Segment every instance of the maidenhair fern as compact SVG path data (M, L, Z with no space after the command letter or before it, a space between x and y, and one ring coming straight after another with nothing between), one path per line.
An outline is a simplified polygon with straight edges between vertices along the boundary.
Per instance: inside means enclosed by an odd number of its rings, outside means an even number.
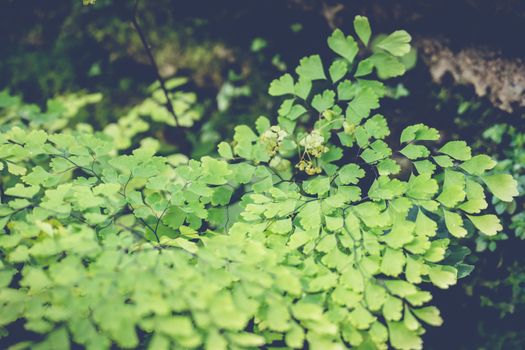
M294 77L288 73L271 83L269 94L285 97L278 111L277 126L260 116L254 129L244 125L236 126L233 142L219 144L219 158L206 157L176 166L166 158L157 156L148 143L130 153L118 154L111 134L66 130L60 134L11 125L0 134L2 201L0 208L0 323L3 339L17 349L65 349L78 345L94 350L114 348L185 349L305 348L327 350L355 347L362 349L421 349L425 323L436 327L442 323L438 309L429 304L433 295L424 289L430 284L446 289L470 269L462 261L460 240L474 227L486 236L502 230L496 215L486 213L485 189L506 202L516 195L516 183L509 174L484 174L497 164L487 155L471 155L471 149L463 141L451 141L439 147L439 131L419 123L402 131L399 151L394 151L385 140L391 134L385 117L375 113L386 88L374 76L385 78L402 75L405 69L401 59L410 49L410 36L402 30L373 41L367 18L357 17L354 23L359 41L337 30L328 38L328 45L338 56L329 64L316 54L302 59Z

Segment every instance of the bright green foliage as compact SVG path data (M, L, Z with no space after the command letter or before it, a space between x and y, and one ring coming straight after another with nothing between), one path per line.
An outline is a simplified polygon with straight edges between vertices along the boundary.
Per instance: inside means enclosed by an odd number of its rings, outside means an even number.
M356 33L364 45L367 46L371 35L371 30L369 22L367 18L362 16L356 16L354 20L354 26Z
M166 97L158 83L152 84L149 88L151 95L139 104L135 106L123 116L119 118L117 122L109 124L104 128L103 132L111 137L116 144L116 149L126 149L132 147L134 138L149 129L155 124L162 125L185 127L190 127L197 121L201 119L202 113L202 107L196 103L197 97L195 93L191 92L180 91L180 87L186 83L188 79L182 78L173 78L166 82L169 93L170 100L174 111L177 116L178 126L175 119L166 106ZM173 92L177 87L179 90Z
M488 162L484 159L480 159L471 168L488 168L492 169L490 173L496 174L506 171L511 173L518 183L518 190L519 196L512 202L504 201L500 198L516 193L511 186L506 192L496 184L499 181L509 181L508 177L498 177L489 178L489 183L498 187L498 195L494 196L492 201L495 205L497 214L504 215L510 223L510 228L514 231L513 235L520 239L525 239L525 214L524 210L525 170L525 154L523 151L525 144L525 133L519 131L514 128L504 124L498 124L485 131L484 137L497 145L503 144L503 136L509 139L509 144L504 148L502 160L496 166ZM496 246L495 240L509 238L505 233L499 233L490 243L485 240L478 239L478 249L483 250L487 248L494 250Z
M479 337L479 344L487 348L514 349L523 348L524 340L522 327L518 326L521 322L516 322L517 328L511 330L507 325L516 317L523 314L525 303L525 291L523 287L525 280L525 273L521 246L525 237L525 205L524 201L525 169L525 155L523 151L525 144L525 136L518 120L516 128L505 124L497 124L486 130L481 141L482 145L495 153L500 160L488 173L497 174L503 172L510 172L517 181L519 195L510 202L503 202L495 196L486 200L493 205L504 229L493 236L478 235L471 238L475 240L477 253L475 257L479 262L474 274L464 286L469 298L479 299L481 308L489 309L495 316L488 320L482 319L478 320ZM484 266L494 266L493 261L498 261L498 275L485 274ZM477 161L480 167L490 165L482 159ZM516 339L511 341L506 341L502 344L502 339ZM479 115L480 110L476 110L474 116Z
M102 94L90 94L86 95L70 94L56 97L47 101L45 112L38 105L32 104L24 104L20 97L13 96L5 89L0 92L0 106L2 114L0 121L0 126L2 130L13 126L24 124L36 129L44 129L50 132L55 132L60 131L66 128L71 128L74 124L73 120L77 115L80 109L86 106L99 102L102 98ZM81 128L90 128L86 124L78 127Z
M395 56L402 56L406 54L410 51L410 45L411 37L405 30L399 30L392 33L377 43L378 47L387 51Z
M438 325L442 322L437 309L427 304L433 296L423 288L429 284L446 289L465 274L461 263L444 260L456 243L450 238L465 236L467 218L484 234L491 235L502 229L496 216L482 212L485 186L504 201L516 194L512 178L504 174L484 174L493 164L486 158L472 158L470 148L462 142L453 141L436 150L437 131L419 124L406 129L401 135L402 151L393 151L384 139L390 134L385 116L375 113L385 92L384 84L372 76L374 66L380 76L390 62L401 64L398 57L410 51L410 35L398 30L379 42L373 54L355 63L359 47L355 39L336 30L327 43L347 67L345 74L340 63L323 62L318 54L302 59L296 70L298 79L286 74L271 84L269 94L288 97L279 108L276 126L265 117L258 118L255 130L245 125L236 126L233 142L219 144L219 158L204 157L178 165L168 157L155 156L156 144L147 141L132 152L118 153L123 147L112 134L68 130L61 133L38 131L30 127L6 127L0 136L3 194L0 209L0 267L0 328L22 319L25 329L43 335L19 347L65 349L77 343L91 349L118 347L240 349L268 346L319 350L355 347L363 349L421 349L424 324ZM369 36L368 22L361 17L354 22L361 42L366 44ZM401 168L396 160L400 153L413 168L409 178L396 177ZM351 74L361 67L360 77Z
M333 33L328 39L328 46L335 52L339 55L346 59L350 63L352 63L359 50L356 42L352 36L346 36L337 28ZM301 74L299 71L298 73L300 76Z
M107 124L101 132L113 139L115 150L125 150L134 147L139 143L143 144L147 143L151 146L155 145L156 149L160 148L159 140L144 138L143 134L147 132L153 134L157 129L169 126L189 127L193 126L194 122L200 120L203 112L203 106L196 103L197 96L195 93L182 91L181 86L187 83L187 78L172 78L166 82L173 108L180 125L177 125L175 119L166 106L166 97L158 83L154 83L148 89L151 95L140 103L131 108L126 114L118 118L116 122ZM3 130L8 127L27 125L35 129L41 129L51 132L55 132L73 129L77 131L94 133L93 126L79 122L76 117L80 109L88 105L99 102L102 98L101 94L78 95L72 94L58 97L47 101L47 108L45 112L35 105L24 105L18 97L12 96L5 90L0 92L0 105L3 115L0 121L0 126Z

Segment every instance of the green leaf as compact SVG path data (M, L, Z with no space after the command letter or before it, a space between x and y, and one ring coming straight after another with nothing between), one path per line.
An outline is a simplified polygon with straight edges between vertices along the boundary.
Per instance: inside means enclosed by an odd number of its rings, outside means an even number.
M482 179L489 189L496 197L505 202L512 202L513 198L519 195L517 188L517 182L511 175L507 174L495 174L497 175L483 176Z
M386 158L392 154L391 150L386 143L381 140L377 140L370 144L369 148L365 149L360 155L363 160L368 163L372 163Z
M281 116L286 116L290 111L295 101L294 97L283 101L281 105L278 110L278 114ZM259 129L259 126L256 120L256 128L259 134L261 134L265 132L271 125L269 125L266 127ZM267 122L270 124L269 121Z
M399 297L404 298L410 295L415 294L418 290L415 285L412 284L403 280L386 280L385 285L390 292L391 293Z
M161 332L175 337L180 336L191 336L194 330L191 320L187 317L181 316L172 316L170 317L166 317L159 321L157 325L157 330Z
M251 159L252 155L252 142L258 139L255 134L248 126L244 125L240 125L235 127L234 140L237 144L233 147L236 154L247 159Z
M434 156L432 157L436 163L440 166L444 168L451 167L454 165L453 161L449 156L443 155L439 155L441 156Z
M265 340L262 336L251 333L245 333L229 334L228 337L234 344L244 347L257 347L261 346L265 344Z
M425 160L417 161L413 162L414 165L416 169L419 174L427 173L431 175L435 172L437 166L430 161L426 159Z
M44 341L37 346L33 346L32 349L38 350L53 349L70 349L70 343L68 333L65 327L61 327L48 334ZM123 341L123 344L127 344L128 347L136 344L133 340L131 336L128 343L128 339ZM115 332L118 337L119 333Z
M384 304L383 309L382 308L384 318L388 321L395 321L400 320L402 316L403 306L403 302L398 298L391 295L388 295L388 296Z
M466 187L467 201L457 207L470 214L474 214L478 213L482 210L487 208L488 205L485 199L485 195L483 187L478 183L468 178L466 182Z
M384 254L381 265L381 272L388 276L393 276L395 277L402 273L405 262L405 256L401 250L395 250L387 247Z
M394 225L389 233L382 238L385 243L390 247L395 249L399 249L408 243L414 240L415 236L413 234L415 226L413 222L408 221L398 220Z
M401 168L397 162L393 159L383 159L385 160L381 160L377 165L377 168L379 175L395 175L399 173L401 169Z
M365 122L364 127L367 131L370 136L379 139L383 139L390 134L390 130L387 122L384 116L380 115L381 114L376 114L370 118Z
M280 116L285 116L290 113L291 109L294 104L295 100L294 98L290 98L283 101L281 105L278 110L279 117ZM263 129L259 130L259 127L256 121L256 128L259 134L262 135L271 125L268 126Z
M312 201L305 204L301 210L297 215L298 220L299 219L300 223L304 230L314 229L318 229L321 223L320 206L319 201Z
M311 56L302 58L300 61L300 65L295 69L297 73L302 79L310 81L317 80L325 80L326 78L324 71L323 66L321 59L319 55L313 55Z
M178 207L174 206L170 206L163 217L162 218L163 223L174 229L179 229L179 228L184 222L186 218L186 214L183 210Z
M389 200L402 195L406 190L406 183L401 181L397 179L391 179L386 176L379 176L374 182L371 186L368 193L369 196L372 200L387 199Z
M341 217L337 217L325 216L326 228L331 231L334 232L340 231L343 227L343 218Z
M455 159L465 161L471 159L471 148L467 145L465 141L448 141L444 146L439 149L439 152L446 154Z
M426 215L424 214L422 210L419 210L416 219L415 224L415 228L414 232L419 235L430 236L435 236L437 229L437 223Z
M266 320L270 329L281 332L290 329L290 314L287 307L286 303L276 302L272 302L269 306L267 313Z
M314 96L311 103L314 108L319 112L321 113L330 108L334 105L335 99L335 92L334 92L330 90L325 90L322 94L318 94Z
M293 316L299 320L318 320L322 318L323 312L322 307L316 304L304 302L299 301L298 303L292 305L291 309Z
M219 206L226 205L230 203L230 200L233 193L233 189L228 187L217 187L213 193L212 198L212 205Z
M295 85L295 93L296 95L304 100L306 100L308 97L312 87L312 83L311 80L299 77L298 81Z
M293 77L289 74L285 74L279 78L272 81L269 88L269 94L272 96L280 96L288 94L294 94L295 90L294 89L294 84Z
M429 324L433 326L438 326L442 325L443 321L437 308L433 306L429 306L427 307L416 309L412 309L412 310L416 317Z
M410 45L411 37L406 31L402 30L397 30L392 33L377 43L377 47L378 47L389 52L395 56L402 56L406 54L410 51Z
M373 65L376 69L378 75L380 79L387 79L403 75L406 71L405 66L395 57L383 52L378 52L369 57L368 59Z
M27 173L27 169L24 167L14 163L7 161L7 166L8 172L14 175L19 176L25 175Z
M339 169L339 181L343 184L356 184L360 181L358 180L366 175L363 169L356 164L351 163L353 164L349 164L345 165Z
M306 192L310 194L317 194L321 195L329 191L330 189L330 180L328 177L318 176L314 178L303 182L303 187Z
M490 214L486 215L478 216L466 215L478 230L479 229L483 233L489 236L495 235L503 229L499 219L496 215Z
M431 242L431 245L427 252L426 252L424 256L425 260L432 262L438 262L443 260L446 251L448 247L450 241L447 239L438 239Z
M220 142L218 146L218 152L220 156L226 159L232 159L233 157L233 153L231 147L228 143L224 142Z
M334 52L343 57L351 63L352 63L359 50L357 44L354 39L350 36L345 37L342 31L337 28L328 39L328 45Z
M442 191L436 199L446 206L450 208L454 207L465 199L465 177L462 173L455 171L450 170L446 169L445 172L445 178Z
M404 316L403 321L408 330L414 331L418 330L421 326L419 322L415 317L410 311L409 305L405 305L404 312Z
M233 174L229 167L227 162L221 160L217 160L207 156L201 158L202 168L202 179L206 184L217 185L221 185L227 183L227 176Z
M426 158L430 155L430 151L425 146L412 144L408 144L399 152L411 160L422 158Z
M285 234L289 232L293 229L291 220L289 219L281 219L283 220L278 220L274 222L269 226L269 230L273 232L274 233L281 234Z
M457 271L454 267L446 266L436 265L429 267L428 271L429 277L431 282L438 287L446 290L449 286L454 285L457 281Z
M361 61L360 61L354 74L354 77L359 78L357 77L362 77L372 73L374 66L373 60L369 59L365 59Z
M34 186L43 185L41 184L47 183L47 180L51 178L51 174L49 173L40 166L37 166L31 169L33 170L28 174L22 177L22 180L27 184Z
M393 347L397 349L404 349L408 350L413 349L422 349L422 341L416 332L409 330L403 322L387 322L389 332L390 342Z
M416 124L407 127L404 129L400 137L400 142L403 143L410 142L415 140L424 141L434 141L439 140L440 136L438 131L423 124Z
M370 281L366 284L365 291L365 300L369 309L372 311L376 311L380 309L383 305L386 299L386 292L384 287Z
M234 179L241 184L245 184L251 181L252 178L255 171L255 167L247 163L241 163L239 164L233 164L229 167L233 170L234 174Z
M296 120L307 112L307 109L301 105L297 104L295 105L293 105L289 113L285 115L287 118L293 121Z
M354 96L354 88L350 80L345 80L341 82L340 82L337 87L337 91L338 99L342 101L349 100Z
M303 347L305 335L304 334L303 328L299 326L294 324L291 328L286 334L285 339L286 345L293 348L301 348Z
M360 148L367 148L365 147L369 145L370 136L367 130L363 127L359 126L355 129L354 133L357 143Z
M436 180L430 177L431 174L425 173L418 176L414 175L411 176L408 182L408 186L406 192L408 196L417 199L431 199L438 190L438 185Z
M407 261L405 269L405 274L407 281L411 282L412 283L421 283L422 280L421 275L423 274L423 270L424 264L419 260L414 259L409 257L407 257Z
M362 41L365 46L367 46L371 35L371 30L369 22L367 18L359 15L354 18L354 23L353 21L354 28L360 40Z
M377 344L384 343L388 340L388 333L387 329L381 322L377 321L375 322L374 322L369 331L371 339Z
M379 100L376 94L370 88L366 88L359 91L356 96L348 105L346 112L346 116L349 121L356 123L360 121L360 120L369 116L371 110L379 107Z
M341 275L340 282L341 285L350 289L358 293L363 291L365 286L364 284L365 282L363 275L357 269L353 267L354 266L349 264L345 266L344 270ZM351 224L347 221L352 221L346 218L345 223L345 228L347 231L349 224L351 230ZM337 244L337 243L333 235L328 237L332 238L334 248ZM359 295L358 301L361 299Z
M352 312L348 313L348 318L351 324L357 329L363 330L369 328L370 324L371 324L377 319L367 309L360 305L357 305Z
M460 165L461 168L470 174L475 175L482 175L488 170L492 169L498 163L490 157L486 155L477 155L468 160Z
M18 183L13 187L9 188L5 190L5 194L11 196L25 198L31 198L33 197L39 192L40 188L39 186L25 186L22 184Z
M267 117L261 116L259 117L258 117L255 123L257 132L260 134L264 133L267 129L268 130L271 126L270 120ZM287 101L290 101L290 106L292 105L294 100L292 99L288 99L290 100L286 100L283 102L283 106Z
M348 67L347 63L342 60L337 60L332 63L332 64L329 69L329 73L333 83L335 83L341 79L346 75L348 71Z
M445 223L448 231L454 236L460 238L464 237L468 234L466 230L463 226L463 221L460 215L456 213L448 211L449 210L443 210L444 214Z

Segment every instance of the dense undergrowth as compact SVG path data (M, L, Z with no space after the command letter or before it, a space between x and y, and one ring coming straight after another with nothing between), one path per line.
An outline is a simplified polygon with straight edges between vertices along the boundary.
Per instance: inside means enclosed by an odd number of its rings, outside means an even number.
M253 125L259 114L268 115L271 124L275 124L280 101L265 94L270 80L295 66L298 58L319 51L324 63L332 61L328 46L320 44L330 32L329 25L335 23L346 31L351 31L354 13L368 13L378 32L387 32L399 27L408 28L415 37L442 34L451 39L451 49L460 49L474 43L502 48L504 54L519 55L523 50L512 38L512 33L519 32L520 7L512 0L489 4L482 1L426 3L390 1L345 2L333 1L326 7L316 0L251 2L231 1L220 2L196 1L187 6L171 0L140 3L139 17L163 75L181 77L169 81L173 104L190 124L178 129L164 106L163 96L157 92L158 83L151 85L155 75L137 34L130 25L133 3L98 0L95 6L83 7L80 1L55 3L30 0L8 1L0 10L1 26L0 80L12 93L0 93L0 118L4 132L15 125L38 129L47 127L49 132L95 132L114 143L117 154L129 154L138 147L146 147L167 158L169 164L176 166L205 155L216 155L217 143L232 138L235 125ZM509 172L517 179L520 196L507 204L489 196L486 201L502 222L503 230L492 236L481 235L471 229L461 243L472 250L463 263L476 267L460 284L444 291L428 286L445 321L444 326L429 328L424 337L425 348L492 349L521 348L525 346L523 296L524 279L522 250L525 246L522 237L524 203L523 198L523 111L504 113L492 107L488 101L475 96L471 88L451 85L447 80L439 87L432 83L426 67L418 56L418 64L404 75L388 81L380 112L388 117L390 132L385 141L395 149L401 132L407 125L422 122L440 130L442 144L449 140L465 139L475 153L480 152L499 160L492 172ZM2 345L25 339L40 339L38 334L16 332L22 329L23 321L10 325L10 336L2 340ZM401 158L397 158L402 168L401 179L406 179L410 171ZM309 130L312 121L300 119L299 124ZM403 59L406 68L413 67L415 55L409 60ZM237 215L239 208L231 206L230 214ZM332 9L337 10L331 18L325 17ZM486 26L487 21L498 25ZM340 2L345 6L337 11Z
M338 55L330 60L313 54L300 60L293 76L288 73L270 83L269 95L282 97L276 118L258 117L254 126L236 125L233 140L218 143L218 155L189 160L161 136L163 127L191 127L201 116L193 94L177 92L169 95L177 109L178 125L163 108L165 96L153 85L150 98L136 106L125 116L98 130L74 118L82 106L97 102L97 95L49 103L46 109L26 105L6 92L1 95L2 118L1 122L2 200L0 222L4 232L0 239L1 255L0 321L4 343L15 348L59 349L82 345L90 349L119 348L309 348L313 349L378 348L420 349L426 325L438 326L443 322L427 287L449 288L473 269L464 259L469 252L462 239L468 235L492 237L504 228L485 196L486 190L502 203L511 203L517 194L516 181L488 155L474 155L465 141L442 141L438 130L419 124L409 126L398 135L391 135L387 120L380 112L380 101L389 92L381 80L401 76L406 72L411 36L403 30L372 38L367 18L359 16L354 19L356 38L336 30L328 39L328 47Z

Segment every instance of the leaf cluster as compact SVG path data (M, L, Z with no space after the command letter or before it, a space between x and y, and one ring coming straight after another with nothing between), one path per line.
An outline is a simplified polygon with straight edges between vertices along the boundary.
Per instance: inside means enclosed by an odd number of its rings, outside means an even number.
M410 125L400 134L400 150L392 149L386 139L391 133L386 118L377 112L386 89L379 79L403 74L402 57L410 52L410 35L399 30L372 43L368 19L357 16L354 23L357 39L336 30L328 39L328 45L338 57L325 63L318 54L303 58L296 69L296 76L287 73L270 84L269 94L284 97L274 126L267 117L259 117L254 128L238 125L232 142L223 141L218 147L219 157L204 157L181 164L170 157L156 156L156 146L147 141L132 152L123 152L113 134L68 130L50 133L25 125L7 127L0 135L2 202L0 208L0 327L7 327L22 318L25 330L42 335L36 340L19 343L16 348L68 348L76 344L90 349L147 347L151 349L178 348L235 349L266 347L281 348L342 349L352 347L363 349L421 349L425 324L437 326L443 323L437 308L428 303L433 298L426 285L447 289L472 269L461 262L468 252L456 241L472 229L491 236L502 229L497 216L487 212L486 191L507 202L517 195L515 180L508 174L488 173L497 163L485 155L474 155L464 141L451 141L439 147L439 132L422 124ZM410 176L401 176L401 164L409 164Z

